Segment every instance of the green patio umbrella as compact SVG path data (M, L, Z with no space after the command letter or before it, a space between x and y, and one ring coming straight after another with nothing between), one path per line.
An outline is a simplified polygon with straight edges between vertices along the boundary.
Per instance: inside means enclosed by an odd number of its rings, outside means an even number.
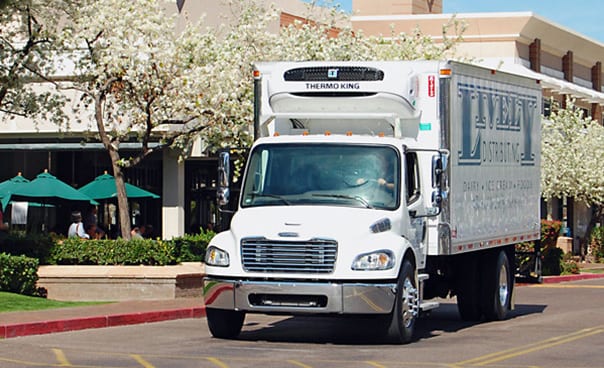
M23 185L24 183L28 183L31 181L26 178L22 176L22 175L20 171L16 176L10 179L0 182L0 197L2 197L9 192L12 192Z
M115 177L106 173L97 177L91 182L85 185L79 189L80 192L94 199L99 200L117 198L117 191L115 181ZM149 198L156 199L160 196L128 183L125 183L127 198Z
M98 205L98 202L65 183L46 171L36 176L34 180L19 186L13 191L2 197L2 204L7 203L11 200L33 200L42 203L55 204L67 201L76 201L87 202L94 205Z
M29 180L22 176L21 172L19 172L18 175L10 179L0 182L0 198L2 198L2 210L4 211L6 207L10 201L10 195L17 190L24 184L29 183ZM4 197L7 197L8 197L5 202Z

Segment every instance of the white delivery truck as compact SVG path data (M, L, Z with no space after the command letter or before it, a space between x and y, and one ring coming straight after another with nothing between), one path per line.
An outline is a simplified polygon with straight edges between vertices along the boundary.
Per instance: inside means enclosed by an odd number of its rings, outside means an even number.
M246 313L339 315L344 314L374 315L376 325L391 342L409 343L419 313L439 306L429 299L456 296L460 316L466 320L501 320L513 306L514 244L540 239L540 122L542 98L538 81L462 63L442 61L403 61L399 62L277 62L257 63L255 71L255 131L258 135L248 157L237 210L232 219L230 229L215 236L207 247L204 292L208 324L213 337L229 338L239 335ZM222 205L228 201L228 153L222 153L219 171Z

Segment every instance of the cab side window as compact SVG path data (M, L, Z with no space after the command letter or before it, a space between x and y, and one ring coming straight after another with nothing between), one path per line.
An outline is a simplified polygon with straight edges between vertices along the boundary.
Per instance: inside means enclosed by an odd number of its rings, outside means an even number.
M409 204L414 202L419 199L420 195L420 190L419 167L417 155L415 152L407 152L405 156L406 164L406 189L407 203Z

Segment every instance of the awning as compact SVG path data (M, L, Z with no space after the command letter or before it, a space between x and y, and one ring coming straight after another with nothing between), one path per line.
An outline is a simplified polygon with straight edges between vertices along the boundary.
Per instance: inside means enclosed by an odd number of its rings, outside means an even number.
M523 65L514 63L502 63L499 67L494 67L488 63L484 63L483 66L495 69L512 74L520 75L535 79L540 80L542 87L553 90L555 92L562 94L567 94L573 97L584 100L590 103L596 103L604 106L604 93L588 88L560 79L541 73L536 72Z
M13 151L18 150L30 151L30 150L53 151L76 151L81 150L100 151L104 151L105 149L102 143L88 143L84 144L80 143L23 143L6 143L0 144L0 151L5 150ZM124 142L119 145L120 149L129 150L136 150L141 148L141 143L136 143ZM159 143L150 143L148 147L153 148L159 146Z

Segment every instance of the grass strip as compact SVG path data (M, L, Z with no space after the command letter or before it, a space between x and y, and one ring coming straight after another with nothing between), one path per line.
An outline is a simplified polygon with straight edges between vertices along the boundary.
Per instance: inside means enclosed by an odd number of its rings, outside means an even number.
M80 306L103 304L107 302L97 302L91 301L83 302L61 301L52 300L40 297L36 297L26 296L18 294L0 291L0 313L6 312L27 311L60 308Z

